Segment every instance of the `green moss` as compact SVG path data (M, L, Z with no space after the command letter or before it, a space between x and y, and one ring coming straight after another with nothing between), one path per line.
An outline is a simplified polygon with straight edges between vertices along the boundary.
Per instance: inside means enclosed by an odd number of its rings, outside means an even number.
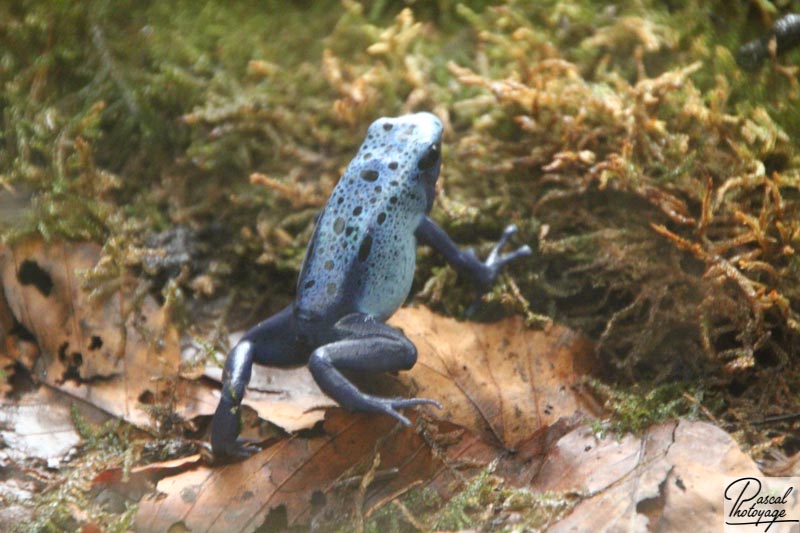
M495 490L498 485L498 479L492 476L490 469L486 469L469 481L464 489L452 497L439 512L432 530L460 530L472 528L481 522L480 515L490 508L497 498Z
M99 501L92 498L90 489L93 479L106 468L114 466L122 466L127 477L131 464L132 451L129 426L121 424L119 420L113 420L96 428L87 423L73 405L71 412L74 425L84 441L80 446L79 452L70 464L62 467L59 473L59 482L51 486L50 490L43 491L37 498L33 521L17 527L15 531L37 532L42 531L73 531L90 522L101 527L107 531L122 532L131 529L137 506L128 502L124 503L124 510L109 510ZM81 509L83 524L76 521L74 509Z
M395 502L388 503L379 508L365 521L364 528L365 533L397 533L417 530L414 524L409 523L409 516L413 518L418 525L426 523L429 517L440 509L443 503L437 492L429 488L420 488L412 490L405 494ZM352 524L345 524L340 531L352 531Z
M504 527L503 531L518 531L523 528L531 528L535 530L543 530L567 514L580 500L580 495L573 492L560 493L551 491L535 494L525 489L516 489L511 491L501 506L507 515L509 524Z
M365 527L366 532L400 532L424 530L437 531L476 530L509 531L518 531L530 528L540 530L555 522L579 501L580 495L573 493L561 493L547 492L535 495L529 489L512 487L493 474L491 465L465 481L464 486L453 495L447 502L443 502L436 492L428 488L415 489L400 498L397 503L384 505L367 520Z
M690 399L703 397L694 386L688 383L669 383L646 390L636 386L626 389L611 387L595 379L587 379L588 384L604 401L604 407L610 414L608 421L595 421L595 432L602 435L609 429L618 436L627 433L639 434L650 427L668 420L684 417L694 418L698 416L697 410L700 403Z

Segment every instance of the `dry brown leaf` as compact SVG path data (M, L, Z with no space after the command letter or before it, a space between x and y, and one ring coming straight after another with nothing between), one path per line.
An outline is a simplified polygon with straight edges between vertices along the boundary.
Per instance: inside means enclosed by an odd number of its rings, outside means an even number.
M0 458L9 458L19 462L34 458L49 460L57 460L66 454L71 448L79 443L81 439L73 426L70 410L71 400L63 393L44 386L30 392L23 394L18 398L10 399L0 399L0 440L6 444L0 452ZM81 402L74 403L83 417L93 423L101 423L107 419L101 412Z
M0 391L0 395L4 395L11 391L10 378L14 373L14 364L17 360L25 367L31 368L39 355L38 347L28 339L15 334L16 321L2 291L0 291L0 370L6 374L0 376Z
M410 372L401 374L401 380L410 383L415 395L439 400L445 408L441 411L431 410L435 416L466 428L476 435L509 449L515 449L542 428L551 425L561 417L571 417L578 411L587 409L577 386L579 379L590 372L593 362L591 345L581 336L563 326L553 325L545 331L531 331L518 316L490 324L462 322L440 316L424 308L404 308L391 319L391 324L402 329L419 350L419 361Z
M349 414L339 410L329 411L324 427L325 435L313 438L291 437L277 443L242 462L213 468L204 466L160 481L156 489L161 494L141 501L135 527L140 531L165 531L179 523L193 531L252 531L262 524L270 511L283 505L289 524L309 523L314 497L332 492L342 478L361 473L357 467L370 463L376 450L382 455L381 470L397 468L390 482L408 486L421 475L430 474L434 460L420 437L412 430L393 431L399 424L391 418Z
M557 420L572 419L582 404L573 387L581 372L590 366L589 344L567 329L555 327L545 332L530 331L520 320L510 319L494 324L475 324L444 318L424 309L401 309L390 322L404 331L418 347L419 359L413 370L399 375L400 392L440 399L444 410L425 409L426 414L442 421L426 425L426 440L411 428L402 428L392 418L371 414L350 414L338 409L328 410L323 436L310 438L298 436L279 442L241 463L217 468L203 467L161 480L157 487L162 496L141 503L136 525L140 530L167 529L179 523L190 529L253 530L263 523L269 511L283 505L289 524L308 524L315 494L329 495L344 477L362 475L377 451L381 456L380 471L398 469L364 494L364 506L368 509L420 483L433 483L444 495L455 486L453 470L445 467L441 459L480 467L494 460L503 449L516 448L519 462L507 469L518 474L534 471L546 447L566 431L570 423L552 426ZM266 420L285 423L287 403L293 398L303 397L300 406L332 404L319 390L305 367L287 373L257 366L244 403L256 406ZM398 389L398 381L369 379L370 392L387 395ZM265 400L246 398L257 395L254 388L270 391ZM414 419L414 410L406 412Z
M723 494L727 476L761 475L752 459L742 452L730 436L718 427L702 422L680 420L653 426L640 438L629 435L619 440L609 437L599 441L588 425L576 428L558 441L547 454L547 458L531 486L534 492L555 491L575 491L585 497L569 515L551 527L550 531L596 531L600 532L629 531L719 531L723 522Z
M277 443L243 462L215 468L204 466L159 481L158 494L141 501L135 524L138 531L168 530L179 524L189 530L218 531L252 531L263 525L273 511L281 508L289 526L306 526L318 511L313 501L327 501L330 512L353 512L351 501L376 453L381 455L376 480L367 487L362 512L366 513L412 488L429 487L447 501L473 471L494 463L494 473L513 485L530 488L535 495L547 491L577 495L579 501L567 516L547 529L554 531L688 531L717 530L722 518L722 495L726 476L758 475L758 469L725 432L707 423L687 421L671 422L652 428L642 437L597 439L589 426L562 421L540 431L528 441L520 444L519 452L511 455L458 427L442 422L420 424L417 429L401 428L389 418L347 414L340 410L330 410L324 427L325 435L311 438L296 436Z
M141 492L147 487L151 487L154 482L162 478L180 473L200 464L202 459L200 454L193 455L131 468L126 478L123 466L116 466L108 468L99 473L92 481L93 488L111 486L119 488L124 488L126 493Z
M32 369L41 381L93 404L134 424L145 426L152 422L142 403L174 405L175 412L189 416L204 409L197 407L191 384L183 384L182 396L174 396L180 358L177 333L169 324L163 311L151 297L145 297L134 307L130 301L130 291L124 287L106 299L90 299L82 289L79 272L94 267L99 257L100 247L91 243L44 242L32 239L12 247L0 249L0 277L6 301L14 317L34 338L42 354L35 365L23 358L19 361Z
M12 391L11 379L15 372L14 365L15 360L4 352L0 352L0 399L4 398L8 393ZM3 341L0 338L0 345Z

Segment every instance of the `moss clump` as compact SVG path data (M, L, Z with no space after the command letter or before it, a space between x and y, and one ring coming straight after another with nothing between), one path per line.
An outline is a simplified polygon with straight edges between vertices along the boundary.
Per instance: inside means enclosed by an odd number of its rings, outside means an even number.
M264 16L265 6L207 7L202 10L137 3L111 9L107 3L60 7L54 12L35 2L6 5L2 39L9 44L5 60L11 81L4 89L7 184L32 198L32 215L22 231L117 242L112 260L125 269L142 263L143 236L181 224L210 233L219 244L181 281L190 297L201 290L212 296L237 278L240 317L269 285L271 309L287 301L315 215L373 117L426 108L442 116L447 127L444 176L435 215L458 240L493 239L509 219L521 225L521 239L540 244L537 260L511 269L512 280L488 298L537 322L537 312L574 325L599 341L598 350L630 379L655 381L700 375L726 364L739 368L789 362L798 331L797 156L789 138L797 129L796 92L775 66L752 76L736 68L731 51L753 31L749 8L690 2L679 7L653 2L601 10L591 1L537 3L510 2L500 6L438 4L432 11L392 11L385 4L297 7L278 18ZM422 298L457 315L469 309L474 297L440 276ZM296 38L273 30L293 25L314 28L326 39ZM419 288L439 260L423 256Z
M435 514L442 507L443 503L441 498L436 491L428 488L413 489L398 499L379 507L364 523L364 532L369 533L375 533L388 532L395 533L425 529L425 524L430 521L430 516ZM352 524L346 524L340 529L344 531L352 531Z
M492 476L490 469L486 469L468 482L462 490L453 496L439 512L432 529L437 530L460 530L472 528L482 521L480 516L490 510L502 497L498 489L502 481Z
M122 467L126 478L133 463L133 448L130 437L130 427L123 424L118 420L112 420L96 428L83 419L74 405L71 412L75 428L84 440L72 460L60 469L59 483L51 485L51 490L45 491L38 497L32 522L17 527L14 531L27 532L50 531L69 531L79 529L89 523L97 525L102 524L104 530L112 532L130 531L138 507L130 501L121 499L115 502L94 498L91 490L94 478L106 468L116 466ZM76 519L75 509L81 509L81 523Z
M638 434L650 427L670 419L687 418L697 418L700 414L698 410L700 403L696 398L703 398L703 394L690 385L681 383L669 383L660 385L647 390L637 386L627 389L611 387L595 379L587 379L588 385L604 400L604 407L610 415L607 421L596 421L595 431L602 436L609 429L618 436L628 433Z
M453 495L447 502L443 503L435 491L426 488L413 490L398 500L379 508L366 522L364 532L444 531L471 530L522 531L532 528L537 530L545 528L559 519L579 501L579 495L573 493L563 494L548 492L534 495L529 489L512 487L493 474L491 466L464 481L464 486Z

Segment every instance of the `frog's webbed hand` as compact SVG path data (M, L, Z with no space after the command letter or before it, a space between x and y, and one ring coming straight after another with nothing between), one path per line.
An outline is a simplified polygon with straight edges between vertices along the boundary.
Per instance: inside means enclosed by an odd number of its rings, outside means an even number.
M418 239L423 243L431 246L444 256L449 263L460 273L468 275L482 292L490 289L504 267L509 263L518 259L532 254L530 247L525 245L511 252L502 254L501 250L507 243L511 236L517 232L518 228L512 224L506 227L501 237L485 261L479 259L473 249L461 250L441 227L428 217L425 217L415 233Z
M344 408L354 411L379 412L391 416L407 426L411 422L397 410L420 405L432 405L442 408L436 400L421 398L387 398L374 396L363 393L342 374L343 370L368 374L411 369L417 358L417 350L411 341L399 330L375 320L367 315L356 313L344 317L335 324L333 341L321 346L312 353L308 365L312 375L322 390Z

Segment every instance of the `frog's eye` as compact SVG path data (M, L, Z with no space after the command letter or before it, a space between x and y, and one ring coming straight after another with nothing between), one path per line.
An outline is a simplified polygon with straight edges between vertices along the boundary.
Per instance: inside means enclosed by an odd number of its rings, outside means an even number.
M423 171L432 169L438 164L440 157L440 143L434 143L427 148L425 153L420 159L418 163L418 168Z

